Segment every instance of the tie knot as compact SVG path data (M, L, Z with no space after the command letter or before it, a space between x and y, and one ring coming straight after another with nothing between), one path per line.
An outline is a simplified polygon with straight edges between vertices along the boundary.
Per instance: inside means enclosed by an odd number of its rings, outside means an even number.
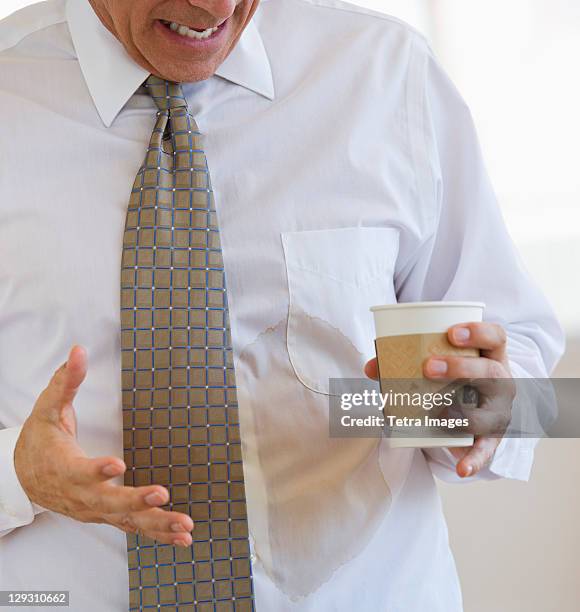
M159 110L169 110L181 108L187 109L187 102L183 93L181 84L161 79L151 74L145 82L144 86L147 90L155 102Z

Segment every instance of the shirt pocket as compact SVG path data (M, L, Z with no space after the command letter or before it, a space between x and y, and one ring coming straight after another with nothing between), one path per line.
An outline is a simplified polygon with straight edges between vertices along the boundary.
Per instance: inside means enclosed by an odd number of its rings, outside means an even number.
M303 385L315 392L329 395L329 378L364 378L363 368L366 361L374 355L374 328L372 314L369 310L373 305L395 303L394 274L399 244L399 231L394 228L353 227L345 228L281 233L288 281L289 305L286 341L290 362L297 377Z

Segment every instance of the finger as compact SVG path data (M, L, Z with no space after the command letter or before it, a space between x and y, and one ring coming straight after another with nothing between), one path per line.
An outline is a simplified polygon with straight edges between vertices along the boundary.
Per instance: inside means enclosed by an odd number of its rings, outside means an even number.
M113 456L105 456L96 458L80 457L76 457L70 460L67 472L67 477L70 482L79 485L84 485L102 482L109 480L122 474L126 471L126 464L120 459Z
M423 373L427 378L455 380L460 379L471 381L475 379L500 378L510 378L510 376L501 363L484 357L466 357L439 355L427 359L423 365Z
M163 532L174 537L183 535L189 533L193 530L194 526L193 520L185 514L177 512L163 510L159 508L153 508L143 511L131 513L128 517L131 521L140 531L157 532Z
M503 415L480 408L462 408L462 418L467 419L468 425L459 429L477 436L486 436L490 437L499 436L503 436L507 428L505 423L510 424Z
M120 486L107 483L103 483L96 486L85 488L82 497L85 504L96 513L105 514L124 514L148 509L166 504L169 500L169 493L164 487L157 485L138 487Z
M192 537L189 533L177 534L170 534L166 532L154 532L143 532L143 535L160 543L184 547L192 546Z
M496 450L502 438L496 438L480 437L475 440L474 444L462 459L457 463L456 470L457 474L463 478L475 475L490 463Z
M87 356L86 349L79 345L74 345L70 351L67 361L58 368L53 375L47 388L54 402L43 403L47 408L59 411L64 406L71 403L76 395L79 388L86 376L87 370Z
M491 410L485 407L474 408L464 405L461 409L462 416L468 420L468 425L464 430L477 436L502 437L508 428L511 420L511 412L508 410Z
M143 517L138 515L152 513L157 510L162 514L180 514L176 513L165 512L159 509L152 509L143 513L133 513L120 517L118 515L106 516L104 521L119 528L127 533L137 534L165 544L184 546L188 546L192 544L192 539L191 534L180 525L178 529L174 530L170 528L157 529L155 526L155 521L147 521L148 525L144 525Z
M451 327L448 331L448 339L454 346L477 348L484 351L483 356L498 361L504 361L506 356L507 336L504 328L497 324L488 322L473 322L458 325Z
M376 358L373 358L365 364L364 371L365 375L369 378L374 380L378 380L379 376L378 369L378 362Z
M453 457L459 461L463 459L467 454L469 452L470 446L469 448L463 447L449 447L448 449L453 456Z

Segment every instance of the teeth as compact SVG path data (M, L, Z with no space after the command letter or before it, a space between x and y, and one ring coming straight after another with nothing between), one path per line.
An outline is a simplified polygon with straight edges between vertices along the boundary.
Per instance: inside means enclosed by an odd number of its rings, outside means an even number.
M193 39L202 40L211 36L214 32L218 30L218 27L210 28L201 32L196 31L187 27L187 26L179 24L175 22L168 23L170 29L175 32L182 36L185 36Z

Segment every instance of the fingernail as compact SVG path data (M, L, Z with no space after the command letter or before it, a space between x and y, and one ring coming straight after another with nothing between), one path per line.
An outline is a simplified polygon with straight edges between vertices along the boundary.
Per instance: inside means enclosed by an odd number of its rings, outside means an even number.
M435 359L431 359L428 364L428 371L432 374L440 375L446 373L448 369L448 365L446 361L439 360Z
M108 464L102 468L102 473L107 476L114 476L120 473L118 464Z
M172 523L170 527L173 532L181 532L186 531L184 527L179 523Z
M469 328L461 327L457 328L455 328L453 334L455 340L462 343L468 341L471 335Z
M176 540L175 539L174 544L181 547L188 547L189 545L189 543L183 540Z
M471 475L473 471L473 467L472 465L468 465L466 469L466 474L465 476L467 477Z
M157 492L153 492L153 493L148 494L144 499L147 504L152 506L157 505L163 503L163 499L161 495Z

